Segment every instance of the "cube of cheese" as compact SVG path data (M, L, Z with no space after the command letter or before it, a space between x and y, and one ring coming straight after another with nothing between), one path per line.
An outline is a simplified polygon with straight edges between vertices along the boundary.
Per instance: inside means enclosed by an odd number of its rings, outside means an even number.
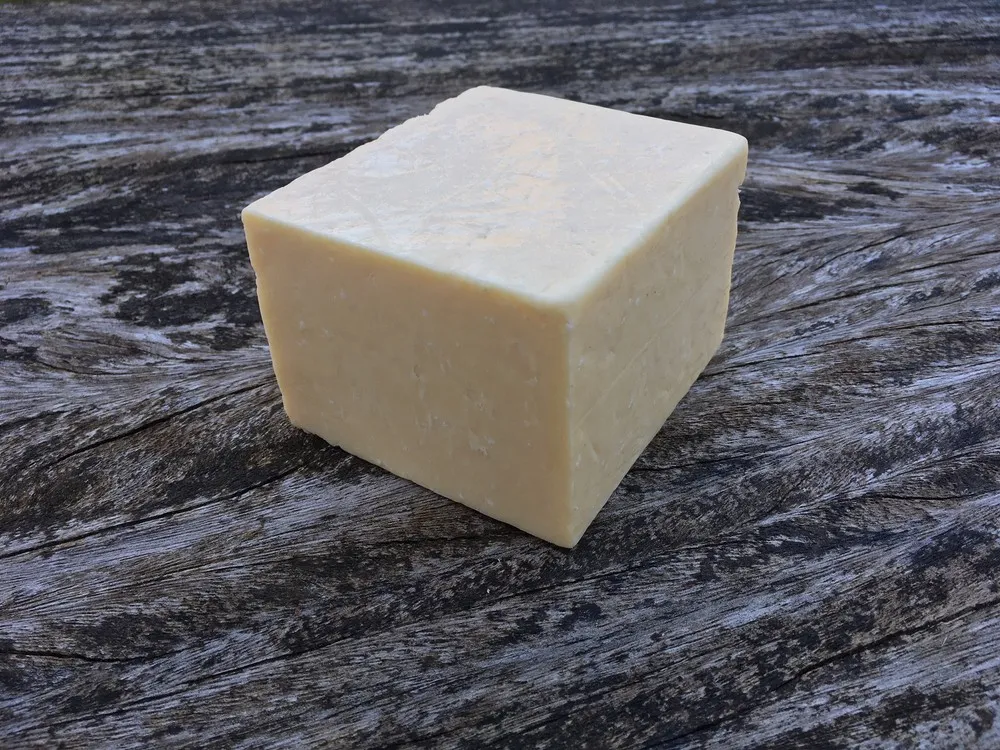
M262 316L285 409L294 424L396 474L560 546L573 546L715 352L723 335L747 142L739 135L531 94L481 86L466 92L249 205L242 213Z

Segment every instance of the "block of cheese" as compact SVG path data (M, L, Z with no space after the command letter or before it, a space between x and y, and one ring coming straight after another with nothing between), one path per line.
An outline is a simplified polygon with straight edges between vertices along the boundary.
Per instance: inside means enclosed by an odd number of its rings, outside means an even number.
M747 143L740 135L537 95L483 86L469 90L251 204L242 215L273 364L287 414L294 424L422 486L556 544L572 548L716 350L723 336Z

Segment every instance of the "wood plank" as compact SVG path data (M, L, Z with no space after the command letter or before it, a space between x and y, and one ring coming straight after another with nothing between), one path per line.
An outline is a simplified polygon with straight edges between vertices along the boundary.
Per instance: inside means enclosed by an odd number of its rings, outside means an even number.
M1000 13L993 3L874 6L829 0L801 8L763 0L663 6L510 2L293 4L254 0L235 12L184 0L176 3L0 3L0 622L0 745L459 746L653 747L994 745L1000 743L1000 587L1000 61ZM561 551L396 478L289 426L273 379L237 214L242 205L473 84L492 83L739 131L751 140L727 336L715 358L574 551Z

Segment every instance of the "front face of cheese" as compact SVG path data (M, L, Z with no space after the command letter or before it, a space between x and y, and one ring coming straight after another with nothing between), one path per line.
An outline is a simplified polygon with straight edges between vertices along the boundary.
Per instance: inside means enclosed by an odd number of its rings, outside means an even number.
M423 486L562 546L572 546L718 347L725 319L740 184L746 160L746 142L739 136L533 95L484 88L472 90L249 206L243 215L263 318L286 410L295 424Z
M258 296L285 408L292 422L369 461L492 516L525 528L536 524L555 529L566 527L568 486L567 364L564 321L555 311L536 308L517 299L305 233L248 218L245 226L258 281Z

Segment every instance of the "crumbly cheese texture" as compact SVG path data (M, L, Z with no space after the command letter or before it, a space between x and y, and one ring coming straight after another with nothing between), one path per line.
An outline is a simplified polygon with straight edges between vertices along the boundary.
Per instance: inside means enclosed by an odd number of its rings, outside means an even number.
M716 350L723 335L747 142L740 135L531 94L479 86L251 204L242 212L262 315L285 408L293 423L405 478L558 545L572 548Z

